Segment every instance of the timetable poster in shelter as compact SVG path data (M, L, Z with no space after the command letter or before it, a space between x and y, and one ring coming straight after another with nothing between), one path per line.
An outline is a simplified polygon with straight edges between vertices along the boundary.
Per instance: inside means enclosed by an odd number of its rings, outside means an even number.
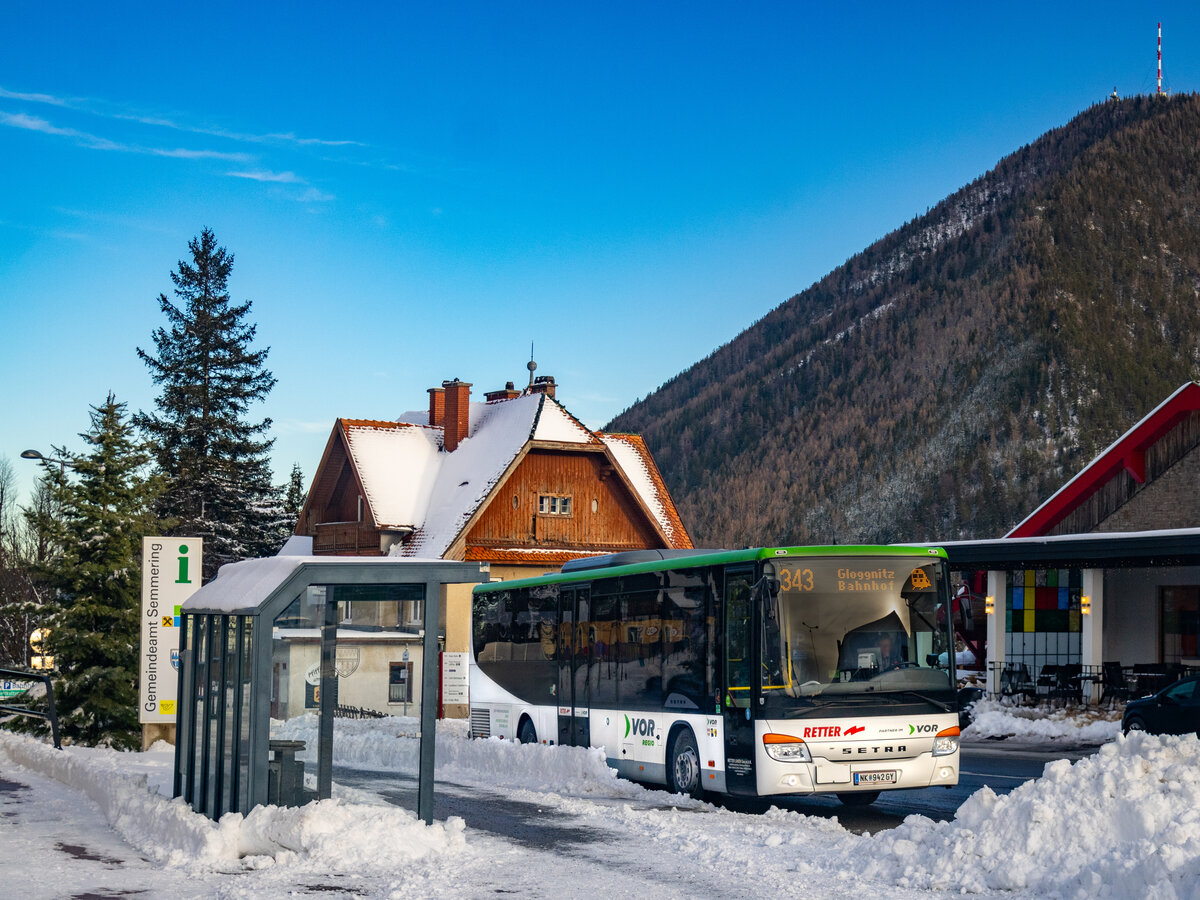
M139 722L143 723L175 723L179 662L179 633L182 605L201 585L202 538L146 537L143 541L142 568L142 613L139 691Z

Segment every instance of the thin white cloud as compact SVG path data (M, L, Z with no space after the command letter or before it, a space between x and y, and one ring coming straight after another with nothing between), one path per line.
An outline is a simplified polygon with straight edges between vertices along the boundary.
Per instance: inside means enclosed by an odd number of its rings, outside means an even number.
M55 229L50 233L55 237L60 239L69 240L80 242L87 242L92 239L89 235L81 233Z
M64 107L69 105L68 101L45 94L35 93L22 93L10 91L0 87L0 98L18 100L28 102L40 103Z
M298 197L300 202L309 203L320 203L332 201L336 199L335 195L324 192L316 188L310 187Z
M258 139L265 140L273 140L292 143L303 146L312 146L310 145L329 147L352 146L362 147L367 145L358 141L345 139L341 140L332 140L316 138L302 138L292 133L276 133L265 135ZM250 136L246 139L257 139Z
M22 113L8 113L0 111L0 125L71 139L81 146L91 149L142 154L181 159L216 159L231 162L249 162L252 158L247 154L183 148L167 148L147 147L119 142L76 129L57 126L42 118Z
M329 139L301 137L292 132L282 132L262 134L244 133L217 127L197 126L189 125L158 115L151 115L123 109L117 104L83 98L62 98L47 94L13 91L0 87L0 98L51 105L109 119L134 122L155 127L249 143L284 143L299 146L338 147L366 147L364 142L346 139Z
M162 148L151 148L144 151L158 156L185 159L212 159L233 162L247 162L253 159L251 155L239 152L224 152L208 150L195 150L183 148L168 149Z
M306 182L290 171L282 172L275 172L260 170L253 171L235 171L225 172L227 176L264 182L294 184L305 184Z
M115 150L127 149L125 145L94 135L74 129L59 127L42 118L21 113L11 114L0 111L0 124L54 136L67 137L94 149Z

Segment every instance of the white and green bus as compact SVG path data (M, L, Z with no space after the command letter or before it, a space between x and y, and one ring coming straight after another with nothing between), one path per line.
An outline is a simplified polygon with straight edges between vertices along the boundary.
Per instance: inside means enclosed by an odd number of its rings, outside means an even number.
M834 793L846 804L872 803L881 790L956 785L959 772L959 722L948 585L945 551L935 548L837 546L726 551L636 551L573 561L555 575L478 585L474 590L470 692L470 730L474 736L603 748L610 764L622 775L698 797L705 791L751 796Z

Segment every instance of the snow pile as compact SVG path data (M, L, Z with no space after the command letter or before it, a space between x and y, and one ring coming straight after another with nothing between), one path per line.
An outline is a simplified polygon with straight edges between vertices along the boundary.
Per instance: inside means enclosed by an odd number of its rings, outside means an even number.
M382 872L430 855L457 852L465 846L465 824L459 816L427 827L410 811L383 804L350 803L334 798L298 808L257 807L246 816L231 812L216 823L195 812L180 799L169 799L148 786L148 775L127 775L125 757L136 761L141 754L100 753L69 748L60 752L31 738L0 733L0 755L82 792L94 803L110 826L147 857L166 865L228 870L243 865L253 869L278 864L305 871Z
M1043 776L1000 798L985 787L967 799L952 822L939 823L914 815L894 830L873 836L870 851L860 845L845 856L845 864L855 863L866 876L901 886L946 891L1022 890L1035 896L1078 897L1196 898L1200 893L1200 742L1193 736L1179 738L1135 734L1105 746L1096 754L1072 764L1064 759L1048 764Z
M145 775L128 775L120 770L120 754L79 756L69 749L58 751L34 739L0 732L0 752L16 763L53 778L82 793L98 807L105 820L132 845L156 862L172 864L188 860L217 864L238 859L237 834L195 813L181 801L169 800L149 787Z
M993 700L981 699L973 706L972 723L964 732L964 738L1011 737L1057 740L1100 744L1113 740L1120 734L1120 712L1096 708L1078 708L1047 711L1041 708L1006 706Z
M389 870L433 854L457 851L465 847L465 822L459 817L451 817L445 822L427 826L407 810L395 807L347 803L335 798L312 803L298 808L256 807L244 819L238 814L229 814L222 818L220 826L236 825L241 856L270 857L274 862L314 871L360 872Z
M609 767L602 749L549 746L538 744L521 744L496 738L468 740L465 721L444 720L438 723L436 750L436 778L464 783L584 796L632 796L642 788L621 778ZM334 765L403 772L416 777L419 769L419 719L395 716L383 719L335 720ZM272 737L305 741L310 748L316 746L318 719L313 713L284 722Z

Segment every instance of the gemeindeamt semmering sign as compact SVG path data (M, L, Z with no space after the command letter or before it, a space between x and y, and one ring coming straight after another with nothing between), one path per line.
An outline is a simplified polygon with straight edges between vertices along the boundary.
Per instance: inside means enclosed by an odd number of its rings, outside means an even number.
M139 723L175 723L178 678L180 610L183 603L201 586L202 538L145 537L143 541L142 566L142 615L139 690Z

